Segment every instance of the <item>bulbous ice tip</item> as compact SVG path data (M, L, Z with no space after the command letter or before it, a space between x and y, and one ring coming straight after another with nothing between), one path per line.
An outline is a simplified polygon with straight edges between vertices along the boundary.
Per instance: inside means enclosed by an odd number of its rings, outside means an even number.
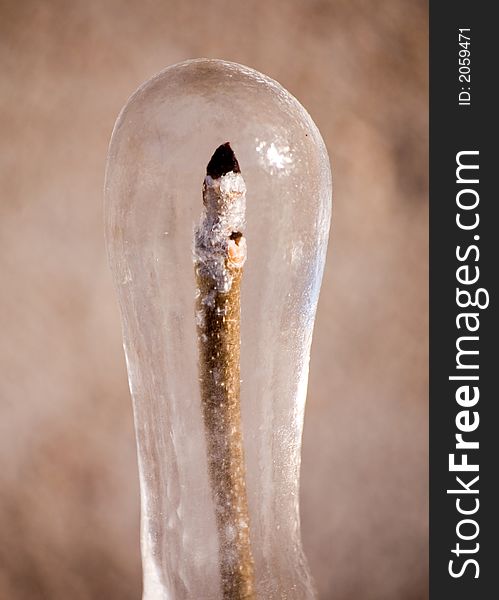
M213 179L217 179L230 172L240 173L240 168L238 162L229 142L226 142L218 147L211 158L207 166L207 176L209 176Z

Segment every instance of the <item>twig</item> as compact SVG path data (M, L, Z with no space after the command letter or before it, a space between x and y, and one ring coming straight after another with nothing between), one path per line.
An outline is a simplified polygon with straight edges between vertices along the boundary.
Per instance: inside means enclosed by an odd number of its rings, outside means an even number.
M201 397L207 441L209 471L215 507L218 533L222 590L224 600L255 599L253 565L249 533L249 523L241 426L240 392L240 286L243 265L246 258L246 242L242 232L245 220L245 186L238 163L228 142L216 150L208 165L203 187L204 212L200 224L195 233L195 268L197 284L197 317Z

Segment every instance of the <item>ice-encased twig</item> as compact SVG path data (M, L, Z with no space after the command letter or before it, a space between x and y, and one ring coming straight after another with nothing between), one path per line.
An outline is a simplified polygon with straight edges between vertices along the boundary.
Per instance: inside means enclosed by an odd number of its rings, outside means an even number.
M197 287L197 301L196 312L199 343L199 363L201 398L206 434L209 470L217 522L222 593L224 600L255 599L253 565L250 543L249 517L246 492L244 455L241 427L240 390L240 286L243 265L246 258L246 242L242 232L245 222L245 184L240 172L238 163L230 146L228 142L218 148L209 162L203 188L204 213L195 234L194 252Z

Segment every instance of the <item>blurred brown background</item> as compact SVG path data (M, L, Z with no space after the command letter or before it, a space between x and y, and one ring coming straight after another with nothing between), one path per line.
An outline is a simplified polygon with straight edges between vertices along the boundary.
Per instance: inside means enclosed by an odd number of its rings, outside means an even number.
M304 543L322 600L418 600L427 598L427 90L427 2L411 0L279 0L241 2L161 0L52 0L0 0L0 282L0 541L0 599L140 600L138 483L131 407L121 344L119 318L103 244L102 191L106 150L114 120L129 95L140 83L168 64L196 56L217 57L247 64L277 79L306 106L322 132L333 162L334 192L333 228L313 347L302 466L302 524Z

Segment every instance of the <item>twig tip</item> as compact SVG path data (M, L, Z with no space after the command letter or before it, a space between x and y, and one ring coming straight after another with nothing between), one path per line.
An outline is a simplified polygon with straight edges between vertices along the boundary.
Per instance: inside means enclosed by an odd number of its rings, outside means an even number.
M240 168L238 162L229 142L226 142L218 147L211 158L207 166L207 175L212 177L212 179L217 179L230 172L240 173Z

